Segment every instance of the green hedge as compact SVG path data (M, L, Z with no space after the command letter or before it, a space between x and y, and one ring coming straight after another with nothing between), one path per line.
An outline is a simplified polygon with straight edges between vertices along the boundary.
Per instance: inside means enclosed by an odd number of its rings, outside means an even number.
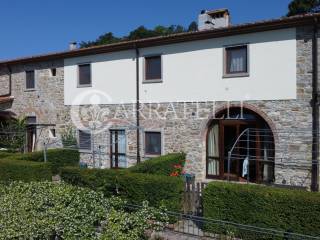
M174 165L184 165L186 157L187 156L183 153L173 153L175 154L171 154L147 160L139 164L128 169L128 171L136 173L141 173L152 174L169 176L174 170Z
M36 181L43 181L52 179L52 173L50 164L46 163L40 163L27 161L7 159L0 159L0 182L21 181L27 182Z
M0 151L0 159L4 159L10 157L11 157L16 154L13 153L11 153L4 151Z
M213 182L208 185L204 191L203 197L204 217L213 219L229 221L236 223L285 231L316 236L320 236L320 194L296 190L283 189L271 187L252 185L247 185ZM214 224L208 225L204 226L207 231L219 233L231 233L243 239L254 239L254 234L248 231L242 230L232 227L222 227ZM264 236L261 234L258 239L266 239L271 236Z
M163 202L168 209L176 211L181 211L183 190L184 187L182 178L177 178L165 176L133 173L123 170L118 171L114 170L103 170L81 169L73 167L66 167L61 169L61 177L65 182L83 187L88 187L94 190L101 191L108 197L112 195L117 195L125 199L132 204L140 205L143 201L147 200L151 205L157 207Z
M56 174L58 173L60 168L66 166L77 166L79 163L80 155L78 150L64 149L49 149L47 152L47 161L52 164L51 165L53 173ZM10 160L19 160L37 162L44 162L44 152L42 151L38 151L36 152L21 154L14 153L14 154L3 153L3 157L1 157L1 152L0 154L0 158L4 158Z

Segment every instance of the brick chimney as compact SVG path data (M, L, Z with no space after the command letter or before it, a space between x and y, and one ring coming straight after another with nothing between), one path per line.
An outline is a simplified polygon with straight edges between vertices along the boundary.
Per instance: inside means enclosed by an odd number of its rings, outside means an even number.
M201 11L201 13L198 18L198 29L199 31L216 29L230 26L230 15L228 9L219 9L217 10L213 10L209 11L205 10Z

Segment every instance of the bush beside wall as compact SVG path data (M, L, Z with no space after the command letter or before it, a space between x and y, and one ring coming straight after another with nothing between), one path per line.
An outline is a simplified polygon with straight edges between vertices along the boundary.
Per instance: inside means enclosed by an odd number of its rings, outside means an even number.
M9 158L7 157L11 157L15 154L13 153L11 153L4 151L0 151L0 159Z
M169 176L174 170L174 165L184 165L186 157L187 156L183 153L172 153L174 154L170 154L147 160L139 164L128 169L130 172L151 174Z
M6 159L0 159L0 182L21 181L27 182L36 181L43 181L50 180L51 182L52 177L52 173L50 164L46 163L39 163L35 162L18 160Z
M59 168L66 166L77 166L79 163L80 159L80 155L78 150L66 149L49 149L47 152L47 161L52 164L51 165L53 173L56 174L59 172ZM14 160L19 160L37 162L44 162L44 152L42 151L38 151L36 152L21 154L16 154L18 153L8 155L4 157L5 159ZM1 152L0 154L0 159L1 157Z
M253 185L243 185L217 182L213 182L208 185L204 191L203 199L204 213L204 217L208 218L228 221L241 224L250 225L310 235L316 236L320 236L320 194L302 191L277 188ZM225 233L231 229L210 225L205 225L206 230L212 232ZM253 234L248 232L247 233L241 232L237 229L233 229L236 235L244 239L248 239Z
M182 207L182 198L184 187L183 181L181 178L177 178L165 176L134 173L129 172L126 170L101 170L81 169L73 167L66 167L61 169L61 177L65 182L83 187L88 187L94 190L101 191L108 197L112 195L116 195L128 200L128 203L140 205L145 200L149 201L150 205L156 207L164 203L169 210L180 211Z

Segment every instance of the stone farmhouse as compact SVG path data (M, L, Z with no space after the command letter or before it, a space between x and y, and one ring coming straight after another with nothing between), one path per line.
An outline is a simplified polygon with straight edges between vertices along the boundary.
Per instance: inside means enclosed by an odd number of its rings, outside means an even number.
M48 147L64 147L63 138L69 128L77 140L82 162L90 167L113 168L127 167L155 156L181 151L187 154L186 172L194 175L198 181L222 180L287 185L318 190L319 180L319 110L318 47L320 14L316 13L239 25L231 25L229 11L225 9L210 11L202 11L199 17L199 27L198 31L79 49L73 43L67 51L10 60L0 62L0 120L25 117L29 126L26 135L26 151L42 150L45 141Z

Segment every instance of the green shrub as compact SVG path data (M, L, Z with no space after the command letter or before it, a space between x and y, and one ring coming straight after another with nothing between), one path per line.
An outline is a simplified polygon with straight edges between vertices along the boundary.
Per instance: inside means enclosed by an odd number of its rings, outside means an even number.
M168 216L165 212L166 209L162 208L158 209L150 207L147 202L143 202L142 207L137 209L128 211L125 207L127 202L121 200L117 198L112 198L108 201L113 208L107 213L106 224L104 227L101 238L103 240L108 240L112 239L117 240L136 240L149 239L145 234L147 230L151 230L162 231L167 224L169 220Z
M72 240L89 239L95 239L108 240L112 239L127 240L127 239L136 240L146 239L144 234L146 230L156 230L161 231L168 222L168 217L164 210L166 209L157 209L149 207L147 202L144 202L142 207L134 211L127 211L125 206L126 202L118 198L107 199L100 193L84 188L81 188L65 184L55 184L47 182L29 183L14 182L8 185L0 185L0 239L68 239Z
M7 186L0 185L0 239L97 239L97 225L105 216L108 209L108 204L103 195L90 190L71 186L64 184L55 184L47 182L37 183L19 183L15 182Z
M55 175L56 174L58 173L60 168L66 166L77 166L79 163L80 156L78 150L66 149L49 149L47 152L47 160L50 164L51 162L52 171ZM14 154L8 155L4 158L14 160L20 160L38 162L44 162L44 152L42 151L38 151L36 152L21 154ZM0 153L0 157L1 159L1 155Z
M0 159L0 181L4 182L17 181L23 181L27 182L34 181L38 181L51 180L52 176L52 173L50 164L46 163L42 163L26 161L21 161L9 159Z
M213 182L208 185L204 191L203 198L204 216L208 218L233 222L236 223L274 229L288 232L292 232L316 236L320 236L320 194L302 191L276 188L263 186L233 184L227 183ZM224 227L212 224L208 225L204 226L207 231L219 233L232 233L236 236L242 239L255 239L254 233L247 231L238 229L230 226ZM258 239L268 239L269 236L260 234Z
M10 153L6 151L0 151L0 159L4 159L10 157L11 157L16 154L13 153Z
M182 195L184 189L183 180L180 178L169 177L165 176L133 173L123 170L118 171L114 170L103 170L81 169L73 167L66 167L61 169L61 176L64 181L72 184L86 187L103 192L108 197L114 195L116 195L128 200L128 203L140 205L144 200L149 201L150 205L156 207L160 206L162 202L170 210L181 211Z
M169 176L175 169L174 166L177 165L184 165L186 156L184 153L173 153L175 154L171 154L147 160L139 164L128 169L128 171L136 173L143 173L161 175Z

